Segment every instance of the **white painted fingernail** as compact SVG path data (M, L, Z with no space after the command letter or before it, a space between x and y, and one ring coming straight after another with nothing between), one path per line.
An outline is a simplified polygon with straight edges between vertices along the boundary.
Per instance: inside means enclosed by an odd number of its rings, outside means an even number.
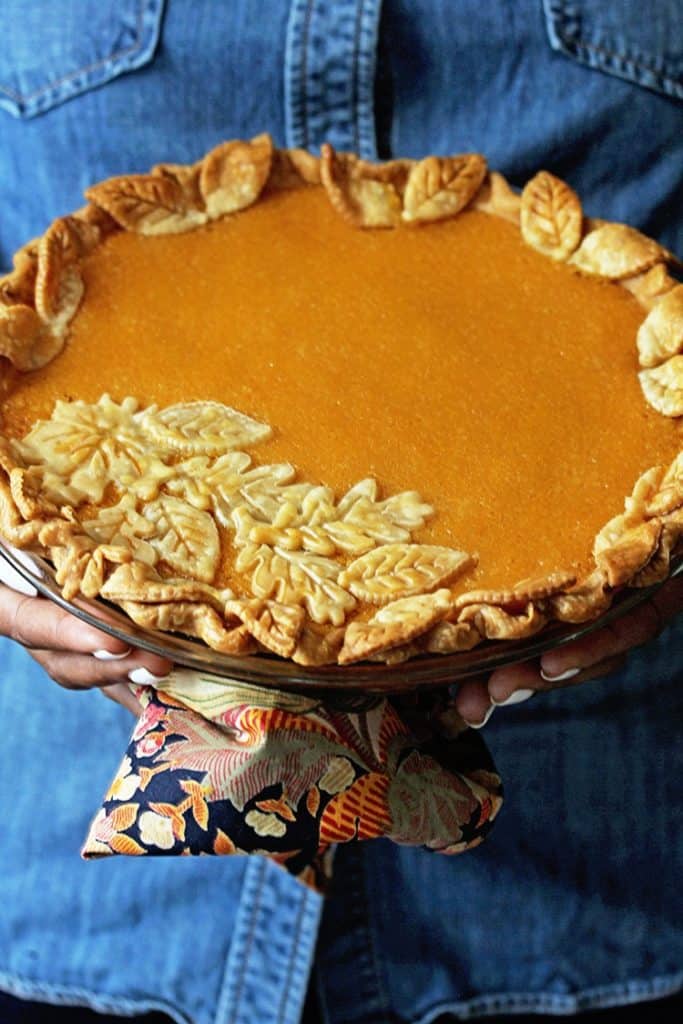
M491 717L496 707L492 704L487 711L482 721L478 723L467 723L471 728L476 729L480 729L484 727L487 723Z
M104 649L93 651L93 657L102 661L116 661L124 659L130 655L132 648L128 647L123 653L114 653Z
M559 674L553 675L545 671L541 666L540 674L543 679L548 682L559 682L567 680L579 674L581 670L579 667L570 668Z
M128 672L128 679L135 684L144 685L154 685L163 681L168 676L156 676L144 667L138 667Z
M531 689L520 689L510 694L504 701L498 701L491 697L491 700L494 706L501 707L509 706L521 703L529 699L535 695L535 691Z

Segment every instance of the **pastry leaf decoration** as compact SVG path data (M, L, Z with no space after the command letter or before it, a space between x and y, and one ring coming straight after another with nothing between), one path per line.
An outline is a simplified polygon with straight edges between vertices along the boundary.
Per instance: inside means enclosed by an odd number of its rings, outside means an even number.
M235 565L237 572L251 573L251 587L254 594L262 598L272 598L281 603L305 606L312 621L322 624L342 625L347 613L357 605L355 599L336 582L341 568L337 561L306 551L294 551L266 544L248 543L239 549Z
M449 582L473 562L468 554L445 547L415 544L388 544L376 548L352 562L340 575L340 583L349 589L358 599L374 604L385 604L401 597L407 597L435 589Z
M131 398L118 405L106 394L94 406L81 401L70 402L58 401L51 419L39 421L22 441L14 443L14 450L26 464L42 467L43 491L47 498L55 503L76 505L84 501L100 502L110 482L123 489L139 489L142 496L149 498L156 496L161 483L174 473L146 443L135 414L138 404Z
M485 159L480 154L467 154L460 156L442 158L430 156L414 165L408 177L404 197L403 219L408 222L417 221L432 221L454 216L471 201L483 183L487 168Z
M250 456L240 451L233 451L214 459L204 456L197 456L176 464L176 477L167 484L168 490L201 509L212 509L220 526L232 528L232 514L238 507L245 506L256 518L269 522L273 520L284 501L284 486L291 483L295 476L295 469L287 463L258 466L253 466ZM311 485L298 484L287 488L287 495L302 496Z
M675 417L683 415L683 355L675 355L659 366L641 371L639 377L642 389L646 399L655 409L666 416Z
M170 406L162 410L151 407L142 417L140 427L158 445L188 455L215 454L239 447L249 446L269 437L272 431L268 425L261 423L238 411L217 402L197 401Z
M237 140L223 143L210 152L203 160L199 180L199 188L204 198L208 215L211 219L245 208L257 199L269 176L273 155L273 145L270 136L263 134L247 142Z
M579 198L567 184L548 172L542 170L529 181L522 192L520 218L521 231L525 241L539 251L555 260L566 260L579 245L582 229L582 210Z
M386 176L382 180L375 169L351 154L337 154L329 144L324 144L321 150L320 174L322 183L335 210L354 226L367 228L376 227L393 227L401 221L401 197L398 189L401 177L405 177L397 161L393 162L397 169L396 184Z
M142 512L138 511L136 498L128 493L117 505L99 510L96 519L82 521L82 525L86 533L99 543L124 547L131 551L135 559L153 567L161 561L181 577L188 577L208 583L214 579L220 555L219 535L213 518L208 514L177 498L166 495L146 504Z
M330 557L339 552L356 555L369 551L378 544L409 541L411 530L421 527L434 510L423 503L415 492L403 492L382 501L377 500L378 488L375 480L367 479L355 485L337 503L331 489L323 486L309 486L302 496L298 485L282 489L283 500L274 519L267 523L260 523L246 508L239 508L233 515L236 531L236 543L262 543L276 545L288 550L302 550Z
M646 368L656 366L672 356L683 352L683 285L678 285L657 301L638 330L637 341L640 365Z
M606 223L585 234L581 244L569 261L584 273L595 275L613 280L620 280L645 272L656 264L670 260L672 255L654 240L649 238L630 226L616 223Z
M109 179L86 190L86 198L109 213L120 226L144 235L158 235L183 231L206 222L206 212L193 207L180 181L170 175L156 174L128 175Z
M257 598L257 605L212 606L213 613L236 616L264 646L289 656L300 639L304 608L313 624L340 627L359 600L384 605L441 588L472 563L467 554L449 548L412 543L412 536L434 512L413 490L382 497L376 480L362 479L338 499L331 488L296 480L295 468L286 463L257 465L240 447L258 443L269 435L270 427L218 402L187 402L159 410L155 406L140 410L132 397L117 403L105 394L96 404L57 402L52 419L38 422L23 441L14 443L14 454L45 495L57 505L72 505L68 520L79 525L90 545L77 552L83 574L92 562L101 577L106 562L122 563L130 601L176 579L197 581L194 585L214 584L222 559L229 559L248 584L248 597ZM197 599L183 591L184 602Z
M209 583L214 579L220 555L220 543L217 527L211 516L172 496L165 495L146 505L144 511L145 518L151 522L155 529L148 541L157 552L161 560L181 575L187 574L201 581Z

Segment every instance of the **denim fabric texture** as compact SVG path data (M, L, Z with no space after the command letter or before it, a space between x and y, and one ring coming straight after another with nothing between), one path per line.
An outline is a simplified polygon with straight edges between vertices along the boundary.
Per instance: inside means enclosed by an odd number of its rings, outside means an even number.
M0 989L45 1002L88 1005L126 1016L158 1008L184 1024L297 1024L312 963L328 1024L428 1024L446 1011L466 1018L527 1010L561 1014L653 998L682 989L683 942L680 718L683 700L683 623L633 655L620 674L497 711L484 732L506 784L507 804L485 846L452 861L380 841L338 850L333 891L325 902L260 858L79 860L78 847L132 728L129 715L97 694L74 694L57 688L18 647L0 641L0 719L5 725L0 772L0 804L6 824L0 850ZM632 222L683 254L683 104L681 100L681 0L631 0L383 0L165 0L71 0L70 4L5 0L0 58L0 267L55 216L79 206L83 189L94 180L161 162L194 160L221 139L269 130L279 144L318 146L326 139L369 157L478 150L519 185L541 165L569 180L593 215Z

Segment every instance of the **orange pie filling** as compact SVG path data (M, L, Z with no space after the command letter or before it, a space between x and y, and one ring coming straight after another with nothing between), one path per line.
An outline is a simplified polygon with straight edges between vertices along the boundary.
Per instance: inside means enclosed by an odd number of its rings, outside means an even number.
M200 400L222 402L273 428L271 437L249 449L254 464L291 463L299 480L328 485L338 498L359 481L374 476L384 496L415 490L435 511L412 535L412 541L458 548L476 556L476 561L452 583L453 594L478 587L503 588L518 580L564 570L579 577L590 569L593 540L608 519L620 512L636 478L652 465L671 463L681 447L678 421L661 416L642 400L634 339L645 314L638 302L620 285L591 278L546 258L524 243L514 224L474 210L426 227L377 232L356 230L336 214L322 190L300 188L263 197L251 210L181 234L151 238L124 231L107 238L84 261L85 298L73 321L65 350L45 368L22 376L3 406L5 433L17 439L38 419L50 417L56 399L95 401L106 391L117 401L133 395L142 407ZM222 556L214 584L244 590L226 531L221 530Z

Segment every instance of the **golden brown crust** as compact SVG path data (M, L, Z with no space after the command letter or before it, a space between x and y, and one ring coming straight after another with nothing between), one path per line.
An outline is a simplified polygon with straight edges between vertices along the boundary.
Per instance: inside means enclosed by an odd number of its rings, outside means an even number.
M683 285L677 285L660 297L653 305L650 312L638 330L637 341L640 365L645 368L655 367L683 351Z
M525 241L544 254L555 260L566 260L577 248L581 239L583 214L579 198L567 184L546 171L540 171L526 184L521 197L521 230Z
M357 227L394 227L399 223L401 215L401 197L396 184L386 178L382 180L373 173L373 168L352 154L336 153L328 143L321 148L320 174L322 183L335 210L350 223Z
M495 171L490 171L472 202L472 208L503 218L518 226L520 222L521 197L509 184L502 174Z
M671 254L658 243L629 226L616 223L605 223L587 233L579 247L570 259L570 263L585 273L613 280L619 280L641 274L659 263L665 263L672 259Z
M648 402L658 411L664 415L672 417L678 417L683 415L683 355L674 355L661 365L640 372L639 377L643 392Z
M426 222L454 216L467 206L478 192L485 178L487 167L485 159L480 154L466 154L461 156L441 158L433 156L427 157L415 164L411 170L405 187L403 219L408 222Z
M234 448L257 443L269 428L217 403L188 403L165 410L139 410L131 398L118 406L105 397L93 408L77 402L56 413L58 435L86 433L98 456L81 463L83 445L69 445L55 462L49 424L37 427L20 445L0 440L0 531L18 546L32 546L52 558L66 597L100 595L120 605L140 626L195 635L217 650L237 655L265 649L303 665L344 664L366 659L395 663L420 653L451 653L469 649L484 639L518 639L535 634L549 621L585 622L603 613L617 588L661 582L683 535L683 457L644 473L625 502L625 511L605 525L595 539L593 568L582 580L561 572L499 591L474 590L454 598L449 586L473 561L466 553L411 541L431 510L412 492L381 499L373 481L362 481L339 501L326 489L295 481L292 466L253 467L249 456ZM15 374L42 367L60 351L82 294L81 261L107 235L125 229L150 234L187 230L250 205L265 191L307 186L324 187L338 212L357 227L396 227L454 216L468 205L518 224L525 241L551 258L565 261L581 271L624 283L647 312L637 338L643 394L665 416L683 416L683 289L665 269L672 254L631 227L582 217L580 201L569 187L547 172L539 172L519 195L476 154L374 164L324 146L320 159L302 150L274 150L269 136L223 143L193 165L159 164L148 174L117 177L88 189L89 204L71 216L62 217L15 255L14 270L0 281L0 356ZM253 594L242 598L213 586L218 558L216 526L205 510L219 491L222 503L213 513L223 529L234 528L239 570L251 577ZM99 501L110 482L109 474L129 481L132 491L88 518L79 519L79 503ZM360 602L378 608L367 621L346 619ZM250 508L240 508L237 498L244 483L250 487ZM110 425L115 425L116 445L106 441ZM11 374L3 373L3 388L11 387Z

